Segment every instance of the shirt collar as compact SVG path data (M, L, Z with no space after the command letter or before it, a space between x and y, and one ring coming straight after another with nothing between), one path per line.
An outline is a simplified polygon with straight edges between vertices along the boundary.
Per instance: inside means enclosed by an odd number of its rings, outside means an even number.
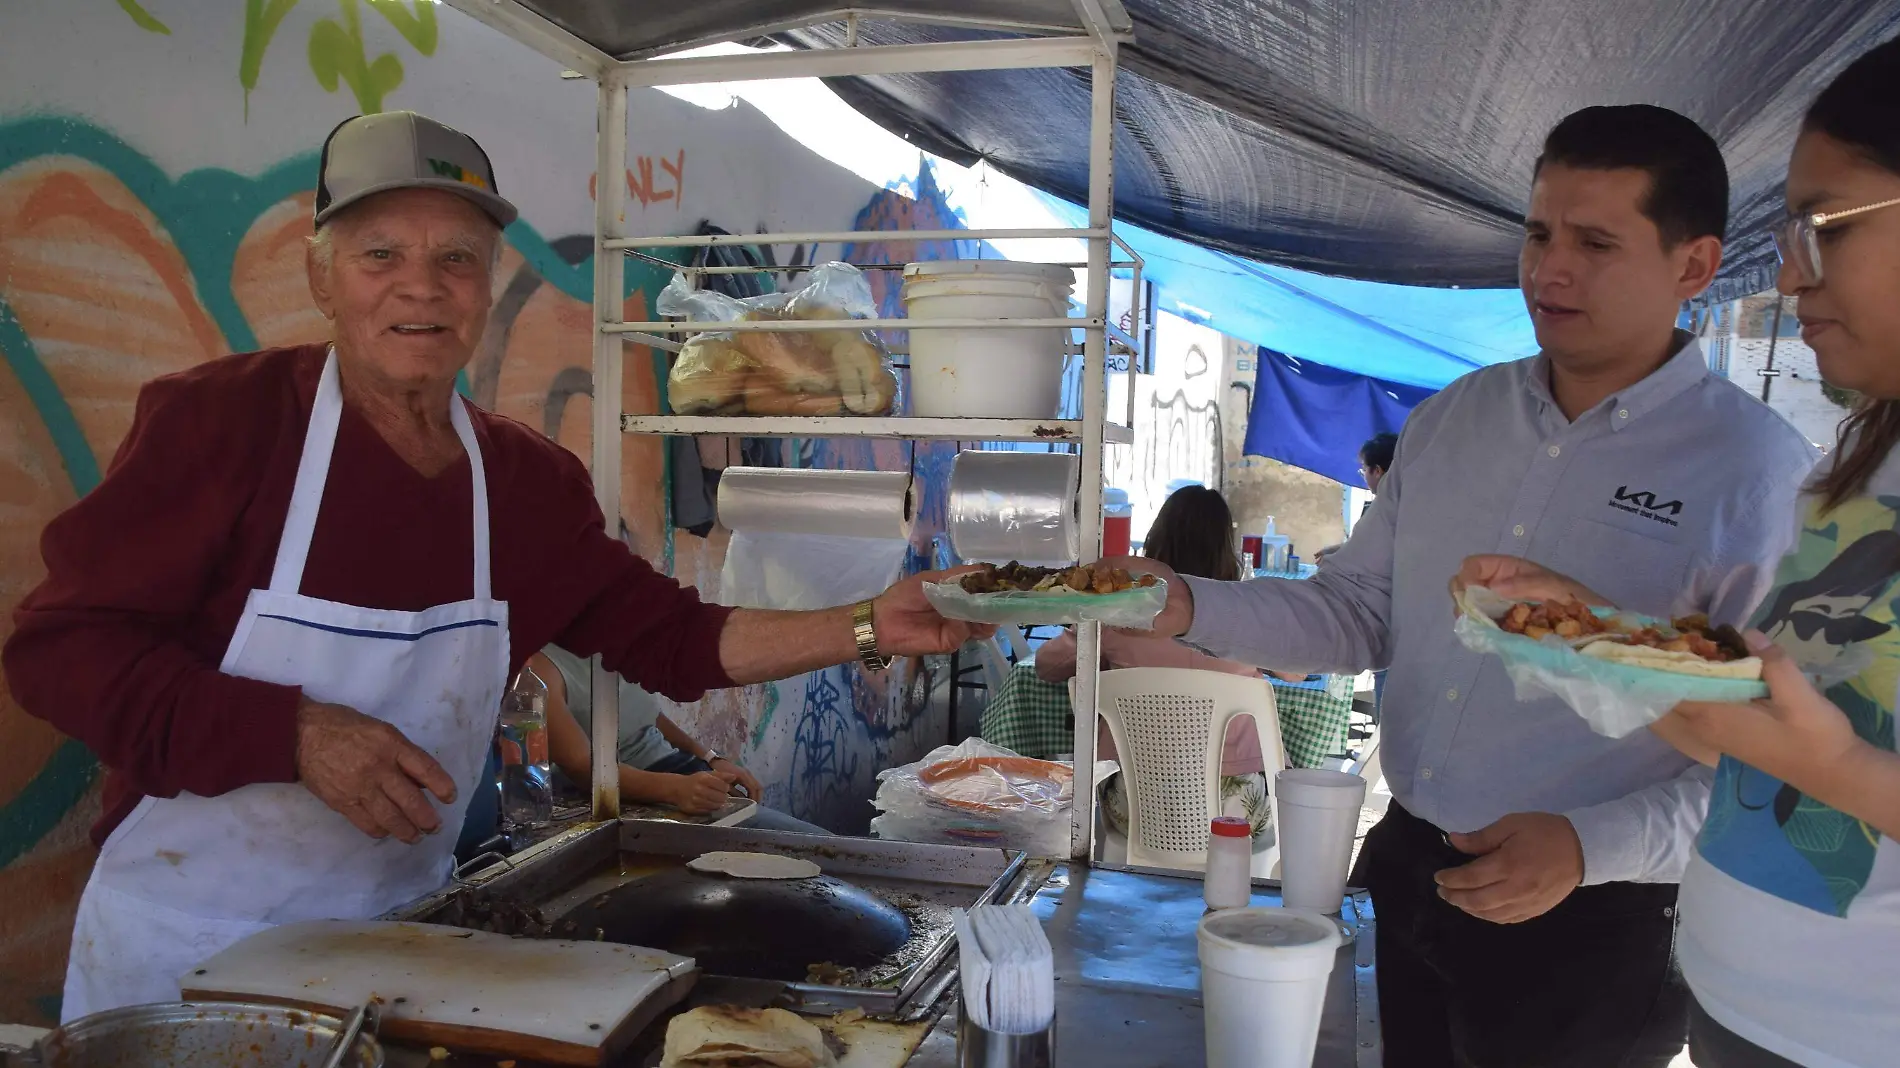
M1606 410L1612 431L1619 431L1698 383L1711 372L1697 337L1679 328L1674 335L1675 352L1662 366L1648 376L1606 399L1593 410ZM1555 402L1550 390L1550 363L1548 357L1540 353L1534 360L1526 385L1533 397L1554 410Z

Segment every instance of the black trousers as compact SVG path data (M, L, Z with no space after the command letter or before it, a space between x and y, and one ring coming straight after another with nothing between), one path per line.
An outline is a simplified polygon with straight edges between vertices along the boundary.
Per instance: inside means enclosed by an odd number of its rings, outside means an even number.
M1367 837L1354 881L1370 890L1376 917L1378 986L1386 1068L1665 1068L1686 1042L1688 994L1673 961L1676 885L1620 883L1579 888L1550 912L1525 923L1502 925L1475 918L1438 898L1434 873L1472 860L1446 843L1439 829L1394 805Z

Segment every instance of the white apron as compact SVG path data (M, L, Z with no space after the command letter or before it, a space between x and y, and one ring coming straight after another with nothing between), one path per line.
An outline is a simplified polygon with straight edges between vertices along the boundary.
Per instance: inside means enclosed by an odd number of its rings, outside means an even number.
M442 829L416 845L369 838L299 784L253 784L217 797L146 798L108 838L80 902L65 989L62 1020L132 1004L178 999L182 974L239 940L275 924L319 918L370 918L434 890L445 882L453 864L453 848L493 736L508 665L508 608L491 596L488 500L483 462L462 399L452 400L452 424L469 457L473 481L473 598L416 612L370 609L304 597L299 591L342 411L338 368L333 350L325 363L269 588L252 590L220 667L226 674L299 687L309 699L344 705L389 723L440 762L457 786L453 805L438 804Z

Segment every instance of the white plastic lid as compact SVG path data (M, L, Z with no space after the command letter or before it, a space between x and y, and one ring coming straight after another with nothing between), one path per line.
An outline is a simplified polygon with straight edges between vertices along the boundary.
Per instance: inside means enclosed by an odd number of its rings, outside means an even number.
M1335 953L1343 940L1338 923L1313 911L1268 907L1251 907L1213 912L1202 919L1196 932L1202 966L1245 977L1274 980L1293 980L1330 973Z
M1068 267L1020 261L987 259L983 260L947 260L914 262L906 265L903 272L904 279L946 276L990 275L1001 276L1027 277L1068 289L1073 287L1075 280L1074 271Z

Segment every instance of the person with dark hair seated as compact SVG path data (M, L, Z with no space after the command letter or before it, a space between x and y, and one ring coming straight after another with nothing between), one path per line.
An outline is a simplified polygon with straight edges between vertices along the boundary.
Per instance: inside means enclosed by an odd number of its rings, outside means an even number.
M1697 825L1710 801L1711 773L1648 731L1617 739L1600 736L1558 698L1520 701L1500 661L1466 650L1454 636L1446 586L1468 555L1510 552L1574 576L1627 609L1664 617L1703 612L1719 623L1738 624L1767 588L1794 529L1792 502L1814 459L1811 445L1786 420L1711 369L1695 338L1675 328L1682 303L1707 291L1721 264L1730 190L1720 146L1690 118L1656 106L1634 105L1582 109L1553 128L1533 169L1520 256L1520 285L1542 352L1536 357L1476 370L1411 412L1371 509L1347 543L1307 581L1173 579L1156 630L1242 662L1349 672L1389 666L1380 753L1394 802L1364 842L1359 873L1376 907L1379 1002L1388 1068L1666 1067L1684 1048L1690 1002L1674 962L1677 892L1692 852L1680 829ZM1162 565L1132 557L1116 565L1155 572Z

